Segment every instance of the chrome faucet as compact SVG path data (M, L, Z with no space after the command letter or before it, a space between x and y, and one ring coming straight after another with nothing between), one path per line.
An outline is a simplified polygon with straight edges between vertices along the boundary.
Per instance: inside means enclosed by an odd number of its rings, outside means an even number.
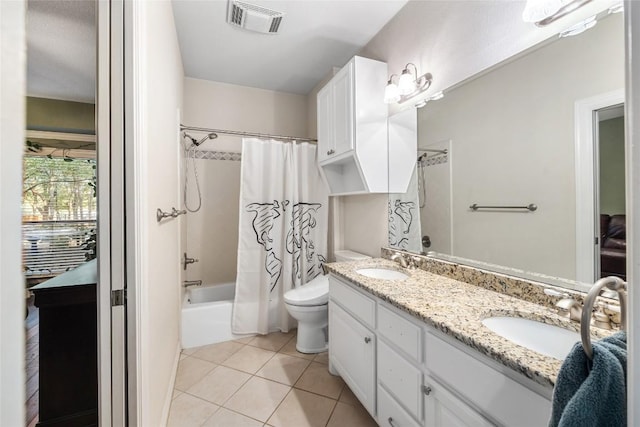
M403 255L399 253L396 253L392 255L390 259L392 261L398 262L401 267L406 268L408 267L408 264L406 260L403 256Z
M193 286L201 286L202 284L202 280L185 280L183 283L183 287L186 288Z
M556 307L558 308L558 313L562 315L568 315L569 319L575 321L580 321L582 313L582 308L579 302L572 298L563 298L556 303Z

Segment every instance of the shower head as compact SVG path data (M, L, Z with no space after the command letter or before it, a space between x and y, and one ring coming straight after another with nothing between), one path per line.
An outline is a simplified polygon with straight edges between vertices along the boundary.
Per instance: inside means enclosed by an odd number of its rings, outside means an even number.
M211 139L215 139L219 136L215 133L210 133L208 134L197 141L193 138L191 138L193 143L195 146L199 146L207 140Z

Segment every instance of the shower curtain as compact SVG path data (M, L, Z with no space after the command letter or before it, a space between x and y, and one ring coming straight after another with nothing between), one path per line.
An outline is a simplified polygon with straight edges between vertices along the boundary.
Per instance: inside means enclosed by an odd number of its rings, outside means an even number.
M285 307L283 296L286 291L302 285L322 273L322 265L326 259L328 208L328 193L316 164L316 147L307 143L285 143L273 140L244 138L242 148L239 237L236 291L232 322L233 332L240 334L255 333L264 334L278 330L287 332L294 324Z
M406 193L393 193L389 194L388 205L388 235L389 245L394 248L418 252L422 252L421 235L420 216L417 173L418 167L416 166L414 170Z

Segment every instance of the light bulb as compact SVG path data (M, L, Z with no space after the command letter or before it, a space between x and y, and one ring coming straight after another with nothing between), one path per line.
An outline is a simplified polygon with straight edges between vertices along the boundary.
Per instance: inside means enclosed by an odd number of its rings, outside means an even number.
M398 90L401 95L408 95L412 93L416 90L416 86L414 77L406 67L402 73L399 79L398 84Z
M385 89L384 96L384 102L388 104L394 103L400 100L400 94L398 88L398 86L390 81L389 81Z

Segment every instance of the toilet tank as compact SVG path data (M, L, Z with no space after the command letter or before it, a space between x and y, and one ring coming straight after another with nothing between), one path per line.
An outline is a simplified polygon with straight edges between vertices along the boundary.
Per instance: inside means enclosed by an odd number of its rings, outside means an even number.
M336 262L354 261L358 261L368 259L372 257L349 250L339 250L335 252L335 258Z

